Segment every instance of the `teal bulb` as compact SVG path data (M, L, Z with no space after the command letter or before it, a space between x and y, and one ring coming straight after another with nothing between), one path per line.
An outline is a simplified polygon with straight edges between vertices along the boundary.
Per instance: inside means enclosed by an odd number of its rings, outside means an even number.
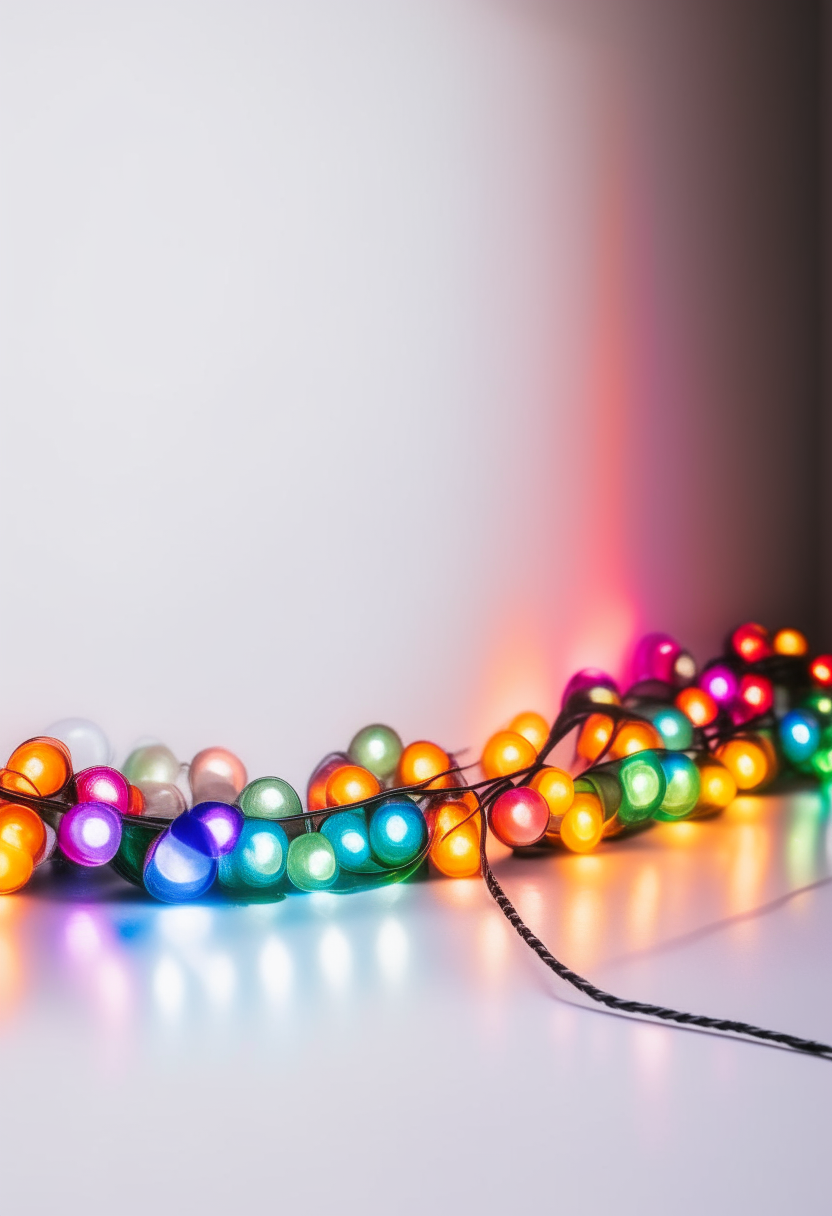
M670 750L683 751L693 746L694 735L693 726L688 716L673 706L662 706L641 710L659 732L666 748Z
M403 744L398 734L390 727L380 724L374 724L364 728L356 734L349 746L348 753L350 761L367 769L382 781L392 777L395 772L403 750Z
M239 838L232 851L218 859L218 878L221 886L228 888L249 888L267 889L278 885L286 874L289 846L289 842L285 830L278 824L267 820L245 819Z
M281 819L288 816L301 815L303 808L299 796L292 786L283 779L275 777L262 777L251 782L242 790L237 799L237 805L245 817L256 819Z
M655 751L647 750L629 756L622 762L618 772L618 778L622 792L621 802L618 809L619 818L623 824L631 826L649 819L662 803L666 795L667 783L664 770L658 755Z
M322 833L304 833L290 842L288 853L287 873L290 880L297 889L308 892L324 890L333 885L338 878L339 868L334 849L330 841Z
M122 773L128 782L135 785L150 783L176 784L180 771L180 763L170 749L160 743L137 748L130 753L122 767Z
M675 820L683 818L695 808L700 794L700 777L698 769L693 761L683 753L668 751L663 754L659 754L666 781L666 792L659 808L655 813L655 818L666 820Z
M803 768L811 766L811 761L821 742L821 727L818 718L810 709L795 709L785 714L779 723L779 733L782 750L787 759L796 767Z
M369 838L373 855L382 864L389 867L399 867L407 864L419 854L427 841L427 828L424 816L417 805L410 798L402 797L384 802L373 811L370 820Z
M321 828L321 833L331 843L339 866L347 871L359 873L377 871L378 867L372 859L368 829L363 815L353 812L344 811L337 812L326 819Z

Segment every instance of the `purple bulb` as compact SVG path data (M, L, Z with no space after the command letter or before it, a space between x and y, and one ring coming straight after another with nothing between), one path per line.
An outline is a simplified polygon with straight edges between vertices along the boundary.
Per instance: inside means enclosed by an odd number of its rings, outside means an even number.
M641 638L636 647L632 665L632 680L633 684L653 680L657 680L670 684L674 682L675 673L674 664L681 651L680 645L669 634L655 632L648 634Z
M562 708L566 706L572 697L579 696L591 701L596 701L600 703L619 703L619 690L615 681L606 673L599 669L590 667L582 669L572 676L565 688L562 700Z
M738 680L733 670L725 664L715 664L704 671L701 675L699 682L700 686L720 705L726 705L734 700L738 692Z
M122 828L121 817L112 806L102 802L86 801L77 804L65 813L60 823L58 833L58 843L63 854L70 860L78 864L91 867L100 866L112 860L118 850L121 840Z
M127 782L120 772L108 766L95 766L80 771L75 776L75 782L79 803L97 802L104 803L117 808L123 814L127 814L129 805L129 791Z
M231 852L238 840L244 823L244 817L240 810L226 803L213 801L207 801L197 804L190 813L210 832L215 847L212 856L219 857Z

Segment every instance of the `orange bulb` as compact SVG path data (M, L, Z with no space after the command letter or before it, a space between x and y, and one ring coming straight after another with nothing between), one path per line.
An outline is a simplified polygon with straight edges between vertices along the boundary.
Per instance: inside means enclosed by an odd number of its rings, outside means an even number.
M648 749L662 749L664 745L662 737L658 731L650 723L639 721L624 722L610 744L609 755L610 759L622 759L629 755Z
M576 745L576 751L578 756L589 763L593 763L602 753L606 747L612 735L614 728L614 721L605 714L593 713L586 719L580 731Z
M512 730L496 732L488 741L482 755L481 762L484 774L488 779L509 776L533 765L537 755L536 749L528 739Z
M784 628L777 632L773 640L773 648L776 654L795 656L802 656L808 653L808 642L805 636L798 630L791 628Z
M13 846L0 840L0 894L8 894L24 886L28 881L32 874L34 866L32 855L25 850Z
M30 794L34 792L43 797L56 793L67 783L72 772L70 754L64 744L56 739L37 737L24 742L12 753L5 770L0 771L0 788Z
M354 765L342 765L331 774L326 784L326 803L328 807L352 804L372 797L380 792L381 788L379 781L372 773L362 767Z
M709 757L697 763L700 777L700 796L697 805L697 809L725 809L737 795L737 783L731 772L721 762Z
M680 691L677 695L675 701L676 706L687 716L694 726L701 727L707 726L716 719L718 712L718 706L710 694L703 690L695 687L689 687Z
M128 814L138 816L143 814L146 806L146 799L141 789L134 785L128 783Z
M558 819L562 817L572 803L574 796L574 785L572 777L562 769L552 766L541 769L534 777L530 783L531 787L537 790L543 797L547 803L550 815Z
M418 741L408 745L402 753L397 770L397 784L403 786L416 785L435 777L426 788L430 790L452 788L454 783L454 777L446 771L453 767L450 757L441 747L429 741ZM446 773L440 778L439 773Z
M549 737L550 729L546 719L536 712L530 711L518 714L512 719L508 729L520 735L529 741L534 748L536 754L540 752Z
M46 831L40 816L32 809L7 803L0 803L0 842L28 853L36 862L42 853L46 843Z
M756 788L765 782L769 774L769 760L765 749L759 742L748 739L733 739L719 747L716 753L717 757L728 770L734 779L739 790L748 791Z
M572 851L580 853L592 851L602 838L604 825L603 809L599 798L593 794L581 792L575 794L572 804L565 814L560 826L560 837L564 845Z
M477 813L472 814L470 807L462 802L450 802L444 804L435 811L432 839L429 855L430 859L437 869L446 876L456 878L472 877L480 873L480 829L481 815Z

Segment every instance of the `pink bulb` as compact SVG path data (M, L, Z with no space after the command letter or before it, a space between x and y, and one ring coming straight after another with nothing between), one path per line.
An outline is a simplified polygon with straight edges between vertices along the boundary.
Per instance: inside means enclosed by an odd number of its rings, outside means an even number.
M633 684L653 680L657 680L670 684L674 683L675 672L674 664L681 651L680 645L669 634L655 632L648 634L641 638L636 647L632 664L632 680Z
M503 843L511 847L520 847L537 843L544 836L549 820L549 806L539 792L528 787L518 787L508 790L499 796L492 807L489 821L492 832Z
M122 774L115 769L105 766L95 766L76 772L75 779L78 803L103 803L116 807L121 814L129 813L130 795L128 784Z
M228 750L220 747L212 747L200 751L191 762L189 772L189 780L194 803L213 801L232 803L247 783L247 775L245 767L240 759Z

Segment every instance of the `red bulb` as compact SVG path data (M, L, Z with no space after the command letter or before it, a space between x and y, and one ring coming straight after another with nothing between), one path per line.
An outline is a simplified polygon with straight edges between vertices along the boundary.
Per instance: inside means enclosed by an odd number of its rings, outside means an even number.
M504 792L495 802L491 811L490 826L495 836L503 843L512 848L535 844L544 836L549 820L549 808L547 802L539 792L528 787L517 787Z
M773 705L774 693L772 683L765 677L754 675L745 675L740 682L737 699L732 710L732 716L736 722L744 722L769 711Z
M767 657L773 654L768 631L762 626L753 622L748 622L736 628L731 638L731 646L735 653L745 661L751 663Z
M832 685L832 655L821 655L814 659L810 666L810 671L814 679L819 683L825 686Z

